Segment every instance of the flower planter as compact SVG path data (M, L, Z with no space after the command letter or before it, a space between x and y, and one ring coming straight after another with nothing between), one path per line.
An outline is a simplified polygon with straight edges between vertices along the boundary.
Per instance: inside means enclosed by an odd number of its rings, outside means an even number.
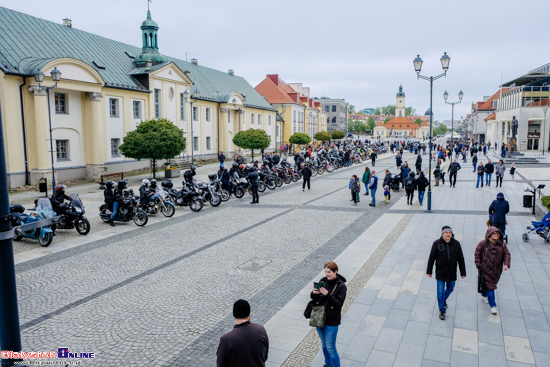
M165 170L165 178L173 178L180 177L180 168L176 169Z

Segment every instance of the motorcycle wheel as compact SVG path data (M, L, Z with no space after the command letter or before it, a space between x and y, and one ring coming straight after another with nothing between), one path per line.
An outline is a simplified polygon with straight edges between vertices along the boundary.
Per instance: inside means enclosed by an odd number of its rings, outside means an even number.
M103 222L108 223L110 222L110 215L107 214L107 208L102 208L100 211L100 216Z
M227 190L222 190L221 193L221 197L223 202L225 202L229 200L231 195L229 191Z
M175 208L173 205L165 204L164 205L162 209L161 208L162 214L166 217L172 217L175 213Z
M317 175L317 170L316 169L312 169L312 177L318 176Z
M292 175L292 180L293 182L297 182L299 180L299 176L297 173Z
M242 198L244 196L245 192L244 188L240 187L236 187L235 190L235 196L238 198Z
M203 207L204 204L203 203L202 199L198 198L193 198L190 203L189 205L191 210L195 212L196 212L200 211Z
M221 196L222 195L215 194L213 195L212 195L209 201L211 206L216 207L220 205L222 201Z
M324 172L325 171L323 167L318 167L317 169L317 173L320 175L322 175Z
M87 235L90 231L91 227L89 221L85 218L82 218L75 220L75 227L78 233L82 235Z
M271 189L269 190L274 190L277 186L276 180L272 179L268 180L267 184L267 188Z
M326 170L330 173L333 172L335 168L334 168L335 166L330 165L332 166L327 166Z
M276 181L276 185L277 187L281 187L283 185L284 181L279 177L277 177Z
M140 211L135 212L133 218L134 223L138 226L142 226L146 225L148 221L148 217L146 213L142 210L138 210Z
M44 236L43 239L41 235L39 235L38 240L39 244L44 247L45 247L49 246L52 242L53 238L53 234L52 232L48 232L47 234L46 232ZM37 229L38 231L40 230L38 229Z
M283 181L284 181L285 184L290 184L292 182L292 178L290 176L286 176Z
M266 186L265 182L261 181L259 181L258 187L258 191L262 193L266 190L267 186Z

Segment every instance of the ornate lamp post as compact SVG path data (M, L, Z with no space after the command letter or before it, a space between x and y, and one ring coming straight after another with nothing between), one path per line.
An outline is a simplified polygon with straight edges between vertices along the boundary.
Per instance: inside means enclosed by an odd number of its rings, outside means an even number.
M42 87L41 84L43 81L45 75L38 69L33 75L36 82L39 86L39 88L45 90L47 96L48 112L49 124L50 146L51 159L52 171L52 191L56 185L55 176L53 149L52 128L51 118L50 95L50 90L55 89L57 85L61 78L61 72L56 68L50 72L51 79L56 83L52 86L46 87Z
M452 145L454 149L454 105L457 104L461 103L464 94L463 93L461 89L458 95L460 101L456 102L448 102L447 100L449 95L447 91L446 90L443 96L446 104L450 104L452 107L452 120L451 122L452 126L451 131L452 129L451 136L451 145Z
M194 133L193 129L194 119L193 100L189 97L189 93L186 89L183 94L184 95L184 99L185 101L189 101L191 109L191 135L192 157L192 164L194 164L194 147L195 149L194 140ZM192 93L191 97L195 100L196 100L200 97L200 93L198 89L195 89Z
M431 211L431 165L432 143L432 135L433 111L432 107L433 93L433 81L445 76L450 64L450 58L445 52L440 61L444 72L434 77L434 76L427 77L420 74L423 62L419 55L413 60L413 64L417 75L417 79L421 79L426 80L430 82L430 146L429 153L430 153L428 178L429 182L428 189L427 207L427 211Z

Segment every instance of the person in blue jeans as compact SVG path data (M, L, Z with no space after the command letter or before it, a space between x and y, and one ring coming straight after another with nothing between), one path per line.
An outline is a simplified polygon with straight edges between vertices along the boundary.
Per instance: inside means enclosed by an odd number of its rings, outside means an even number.
M488 162L485 166L486 184L488 186L492 185L491 184L491 179L495 168L491 160L488 160Z
M485 288L481 294L483 302L489 304L491 313L495 316L498 312L495 297L495 291L499 280L503 270L506 271L510 268L511 256L503 239L502 233L495 227L492 226L487 229L484 240L480 241L475 250L474 258L476 267L483 278L485 282Z
M477 179L476 188L478 188L480 183L482 188L484 186L484 182L483 178L484 178L485 169L482 162L479 162L479 164L477 167Z
M437 240L433 242L428 261L426 274L427 273L428 277L432 277L434 262L436 267L437 293L438 307L440 312L439 316L440 320L445 320L447 305L447 300L454 289L457 278L457 266L458 264L462 280L466 275L466 270L464 258L460 242L456 240L450 226L443 226L441 230L441 237Z
M324 270L325 276L318 282L323 284L318 290L315 285L309 297L315 302L315 305L325 305L325 326L316 328L322 343L322 348L326 367L340 367L340 360L338 352L336 348L336 339L339 326L341 322L341 310L347 294L346 279L338 273L338 265L331 261L324 264Z
M368 185L371 192L370 194L372 197L372 202L368 205L373 207L376 205L376 201L375 199L377 188L378 182L378 178L374 170L372 170L371 175L371 177Z

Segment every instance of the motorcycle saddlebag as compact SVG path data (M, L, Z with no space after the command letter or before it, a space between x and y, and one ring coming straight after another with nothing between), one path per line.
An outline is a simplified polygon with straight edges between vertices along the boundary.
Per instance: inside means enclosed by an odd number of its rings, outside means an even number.
M217 175L215 174L209 174L208 177L210 180L215 180L217 177Z
M173 183L169 180L163 180L161 184L162 187L165 188L169 189L173 188Z
M26 208L19 204L13 204L9 206L10 212L11 213L24 213Z

